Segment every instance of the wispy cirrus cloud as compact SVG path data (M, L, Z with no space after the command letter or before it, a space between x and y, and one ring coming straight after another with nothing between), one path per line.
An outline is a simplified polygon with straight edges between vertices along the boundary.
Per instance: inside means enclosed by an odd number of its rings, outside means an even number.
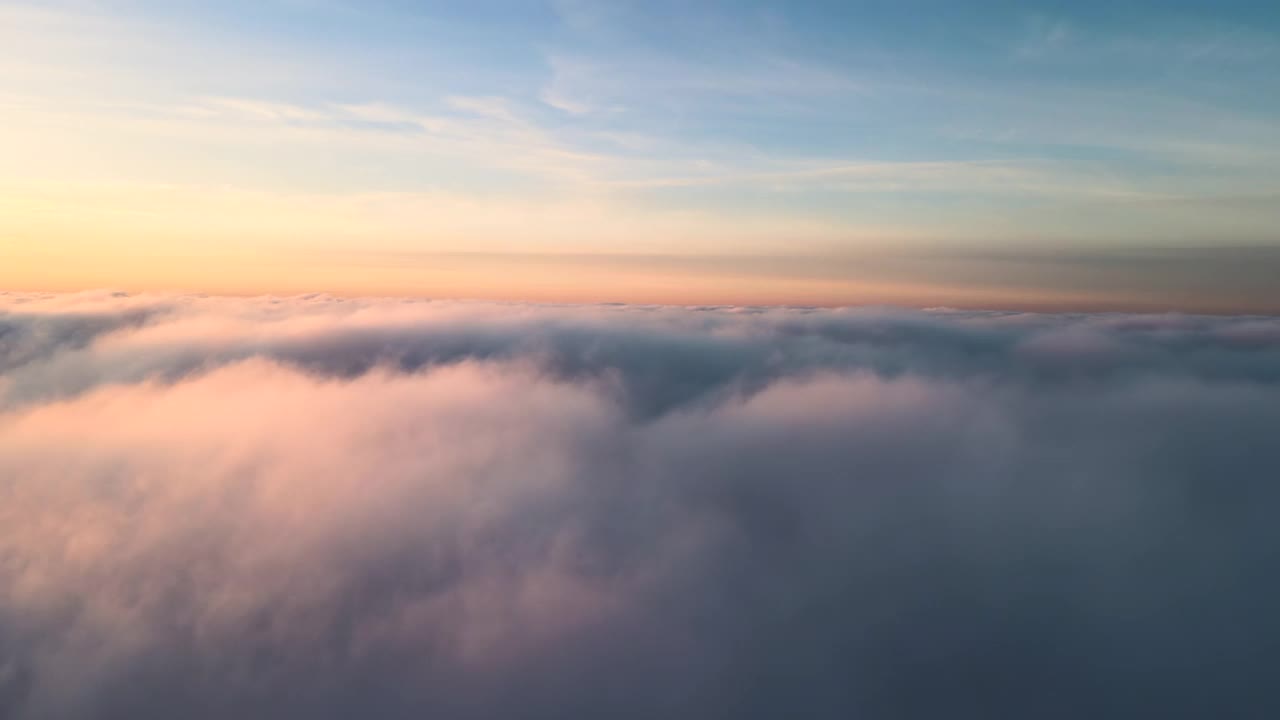
M1092 64L1127 60L1162 65L1177 71L1192 63L1248 65L1274 57L1280 50L1280 43L1274 33L1256 27L1210 20L1194 24L1190 22L1158 24L1144 33L1092 27L1073 22L1065 17L1034 15L1027 20L1022 38L1013 44L1012 55L1021 60L1047 62L1075 62Z
M1135 28L1075 14L1007 15L902 15L898 11L764 7L731 15L713 6L532 8L496 19L426 7L265 4L251 13L235 5L148 12L142 7L6 4L0 65L5 81L0 180L11 191L5 207L34 211L6 218L4 242L20 246L15 258L47 254L105 268L114 256L201 257L258 242L272 258L294 250L304 236L396 253L415 243L423 253L481 251L576 253L588 246L600 254L662 254L678 247L708 257L772 253L790 242L801 256L836 246L849 256L908 240L943 250L986 244L1045 251L1111 245L1129 248L1275 245L1278 127L1264 94L1239 89L1267 85L1263 56L1194 49L1179 70L1156 54L1112 50L1122 68L1106 73L1074 51L1133 36ZM1232 43L1229 22L1190 25L1174 13L1149 32L1151 44L1205 48ZM193 215L179 222L153 188L182 188L185 207L226 206L228 196L253 197L258 227ZM99 200L64 204L66 219L52 218L48 188L104 189ZM293 212L333 201L332 231ZM357 228L371 197L396 209ZM1239 46L1264 48L1270 28L1257 22ZM1018 43L1064 46L1035 58L1016 58ZM442 217L463 206L482 215L466 222ZM244 230L239 236L211 237L213 228ZM395 287L435 287L435 276ZM200 268L172 266L170 276L189 276ZM8 272L27 287L25 270Z

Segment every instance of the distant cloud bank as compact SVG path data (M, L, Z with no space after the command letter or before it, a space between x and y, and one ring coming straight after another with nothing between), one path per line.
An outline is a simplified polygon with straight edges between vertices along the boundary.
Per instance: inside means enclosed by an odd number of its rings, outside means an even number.
M1274 676L1280 546L1280 317L534 305L327 298L248 299L101 294L0 294L0 716L7 718L779 718L1002 718L1269 717L1280 711Z

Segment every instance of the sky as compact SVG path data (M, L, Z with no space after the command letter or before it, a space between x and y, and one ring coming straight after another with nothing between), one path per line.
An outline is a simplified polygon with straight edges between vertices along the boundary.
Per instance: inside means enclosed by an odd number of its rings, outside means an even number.
M294 293L693 304L881 304L1038 309L1280 312L1280 8L1265 2L455 2L268 0L212 2L0 0L0 288L59 291L107 288L240 294Z
M407 0L0 0L0 717L7 720L274 719L816 718L877 720L1280 717L1275 671L1280 534L1280 3L1070 1L411 2Z

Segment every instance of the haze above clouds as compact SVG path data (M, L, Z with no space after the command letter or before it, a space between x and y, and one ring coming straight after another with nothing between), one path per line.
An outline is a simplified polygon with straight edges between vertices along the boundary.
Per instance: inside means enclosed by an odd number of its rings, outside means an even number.
M316 297L243 299L91 293L84 295L0 294L0 714L7 718L642 717L1266 717L1280 708L1270 670L1278 624L1274 508L1280 499L1280 318L728 307L552 306Z

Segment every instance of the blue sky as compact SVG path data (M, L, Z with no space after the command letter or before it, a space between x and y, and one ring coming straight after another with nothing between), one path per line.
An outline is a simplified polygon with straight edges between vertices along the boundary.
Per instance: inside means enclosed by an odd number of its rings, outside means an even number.
M51 257L156 257L159 246L210 257L251 251L283 261L291 253L441 253L842 257L861 253L1017 250L1048 252L1276 247L1280 215L1280 10L1270 3L520 2L457 3L309 0L250 2L108 2L0 2L0 150L12 159L0 172L11 205L0 238L32 265Z

